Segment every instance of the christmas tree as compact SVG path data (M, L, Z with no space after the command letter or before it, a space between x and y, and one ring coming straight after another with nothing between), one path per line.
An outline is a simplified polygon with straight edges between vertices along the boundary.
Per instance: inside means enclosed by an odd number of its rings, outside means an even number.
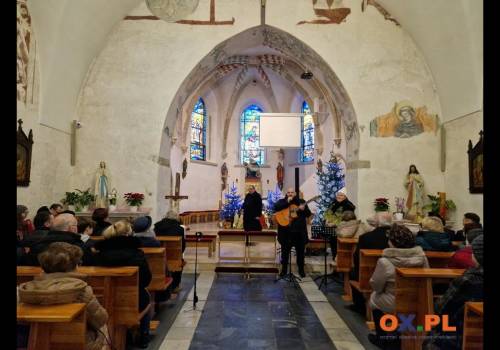
M220 212L220 217L222 220L227 219L233 219L235 214L241 209L243 202L240 196L237 192L237 189L233 182L229 192L229 193L225 194L225 203L222 208Z
M272 215L274 212L274 206L278 200L282 198L282 193L279 187L279 185L276 185L276 187L275 191L268 190L267 200L267 204L265 207L265 211L267 215Z
M323 166L318 166L317 172L318 180L319 197L316 201L317 205L316 213L312 222L313 225L323 225L325 214L335 198L337 191L345 186L344 175L342 166L337 161L337 159L332 151L330 161L326 164L326 168L323 172Z

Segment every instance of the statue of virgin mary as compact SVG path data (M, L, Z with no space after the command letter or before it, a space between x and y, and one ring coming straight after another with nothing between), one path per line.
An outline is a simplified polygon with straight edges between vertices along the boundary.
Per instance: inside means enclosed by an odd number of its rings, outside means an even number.
M101 160L100 165L95 177L95 185L94 190L95 198L95 208L106 208L108 205L108 197L110 184L108 175L107 174L105 162Z

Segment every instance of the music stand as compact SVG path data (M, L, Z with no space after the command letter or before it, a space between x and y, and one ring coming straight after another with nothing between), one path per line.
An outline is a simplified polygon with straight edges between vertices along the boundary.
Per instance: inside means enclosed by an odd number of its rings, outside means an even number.
M324 242L324 274L313 279L315 281L321 278L322 279L318 289L322 289L321 288L324 283L327 290L328 279L329 277L333 279L334 278L333 273L328 275L327 270L327 242L329 242L331 238L335 236L335 227L321 226L311 226L311 235L315 238L322 237Z

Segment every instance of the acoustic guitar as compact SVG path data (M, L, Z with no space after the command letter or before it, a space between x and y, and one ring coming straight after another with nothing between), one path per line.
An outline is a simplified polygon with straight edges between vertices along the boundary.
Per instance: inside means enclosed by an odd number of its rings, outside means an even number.
M291 204L290 206L274 213L273 217L274 221L278 223L281 226L288 226L292 221L298 217L297 213L299 206L295 204ZM316 200L320 196L316 196L306 201L305 205L311 202Z

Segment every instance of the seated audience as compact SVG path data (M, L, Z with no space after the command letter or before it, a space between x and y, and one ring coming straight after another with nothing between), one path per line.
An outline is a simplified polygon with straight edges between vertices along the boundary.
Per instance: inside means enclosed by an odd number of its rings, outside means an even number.
M43 206L41 207L37 210L37 214L44 211L51 213L49 208L47 206Z
M32 220L27 219L28 214L29 212L27 207L23 205L17 205L17 235L18 241L21 241L26 238L33 233L35 229L31 221Z
M50 207L50 209L49 209L52 215L55 217L63 212L63 206L59 203L53 203Z
M184 252L186 245L184 233L184 229L181 225L178 213L175 211L171 210L167 212L167 213L165 218L154 224L154 231L157 236L182 236L182 252ZM176 293L181 290L180 283L181 283L182 271L172 273L173 282L172 284L173 292Z
M435 315L448 315L449 319L449 324L457 327L455 335L450 337L450 334L442 331L440 327L435 327L432 332L429 340L425 342L422 348L427 350L450 349L462 349L463 339L463 327L465 303L471 301L483 301L483 236L482 234L473 239L471 244L472 250L472 256L475 266L466 270L463 275L453 280L445 294L435 303Z
M480 222L480 218L477 214L469 212L464 214L463 221L463 229L456 232L456 234L450 239L453 241L465 241L466 237L466 232L465 232L468 227L469 229L476 228L482 228L482 226Z
M367 221L371 226L376 227L371 231L365 233L359 237L358 243L355 251L353 255L353 261L354 265L350 275L350 279L357 281L359 280L359 258L361 249L384 249L388 247L388 241L387 234L392 224L392 214L388 212L379 212L373 217L368 219ZM354 288L352 291L353 305L349 307L354 311L364 314L365 312L365 300L362 294Z
M453 241L455 236L455 231L446 227L446 220L438 213L433 212L429 212L428 215L429 216L436 217L440 219L442 223L444 232L448 234L450 236L450 240Z
M52 214L48 211L40 211L35 217L33 221L34 223L35 231L29 236L23 240L23 246L28 247L46 237L52 225L54 218Z
M444 232L444 228L442 223L440 219L436 217L424 217L421 223L422 230L418 232L416 239L416 243L420 246L426 251L452 251L456 249L452 244L449 235Z
M36 266L38 265L38 261L37 256L48 248L51 243L58 242L64 242L78 246L83 250L83 265L93 265L93 254L84 244L77 232L77 221L75 217L70 214L60 214L54 218L54 220L51 229L43 239L33 243L29 252L23 262L23 265Z
M471 229L466 232L466 246L463 248L455 252L448 264L448 268L468 269L476 266L473 260L472 255L472 243L476 237L483 234L483 230L478 228L476 229Z
M96 264L100 266L139 266L139 305L140 311L144 310L150 303L150 295L146 288L151 281L152 277L150 269L144 253L140 248L141 244L140 240L136 237L132 237L132 228L129 222L124 220L120 220L106 228L102 233L104 240L96 242L94 247L98 252L96 258ZM140 334L139 341L137 345L142 348L147 348L149 341L149 331L150 315L146 314L140 321Z
M144 217L139 217L134 220L133 226L134 236L138 238L141 242L141 247L161 247L161 243L157 240L154 232L150 230L152 223L152 218L149 216L142 216Z
M344 211L342 214L342 221L338 225L336 229L336 237L347 238L358 237L364 233L365 233L366 227L361 221L362 220L357 220L355 213L352 211Z
M395 288L396 268L428 268L429 266L427 259L423 250L420 246L416 246L414 234L406 227L395 224L390 228L388 240L389 248L384 249L381 257L378 259L376 267L370 280L370 284L373 290L370 297L370 303L376 330L376 334L369 334L368 338L373 344L385 349L399 349L400 343L397 334L390 334L384 331L380 326L380 320L384 314L393 314L395 311Z
M78 218L77 219L77 230L80 235L81 240L83 241L86 247L91 248L93 247L96 241L95 241L89 238L93 235L93 232L94 222L85 218L81 217L80 217Z
M109 217L109 214L108 209L104 208L96 208L93 213L92 215L92 219L95 223L95 225L93 230L93 234L96 236L101 236L103 231L111 225L113 225L108 221Z
M85 276L75 271L80 262L83 255L82 250L77 246L62 242L57 242L49 245L47 249L38 256L39 263L42 268L44 273L34 278L34 280L24 283L19 286L19 296L20 302L39 305L47 305L73 303L85 303L86 307L85 311L87 324L86 345L85 349L90 350L102 349L105 344L106 324L108 317L106 310L100 305L93 292L91 287L85 282ZM46 334L42 336L50 336Z

